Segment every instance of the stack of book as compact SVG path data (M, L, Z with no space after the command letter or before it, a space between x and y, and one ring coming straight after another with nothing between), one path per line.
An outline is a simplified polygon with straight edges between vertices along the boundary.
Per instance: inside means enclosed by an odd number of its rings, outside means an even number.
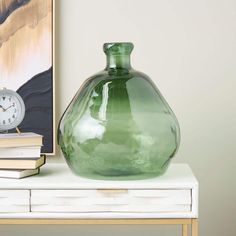
M15 133L10 133L8 134L0 134L0 178L16 178L18 179L38 174L40 170L39 166L40 168L44 164L46 159L45 155L41 155L42 136L34 133L23 133L19 134Z

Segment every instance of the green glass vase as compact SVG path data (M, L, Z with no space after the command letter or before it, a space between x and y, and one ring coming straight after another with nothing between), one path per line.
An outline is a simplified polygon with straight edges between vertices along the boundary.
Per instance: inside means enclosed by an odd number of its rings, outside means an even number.
M75 96L61 118L58 130L58 142L69 166L75 174L85 177L95 179L127 180L151 178L163 174L167 168L171 159L175 154L178 148L180 140L180 135L179 126L176 118L169 106L154 84L148 76L133 69L130 64L130 55L133 49L133 43L106 43L104 46L104 51L107 57L107 65L104 70L87 79Z

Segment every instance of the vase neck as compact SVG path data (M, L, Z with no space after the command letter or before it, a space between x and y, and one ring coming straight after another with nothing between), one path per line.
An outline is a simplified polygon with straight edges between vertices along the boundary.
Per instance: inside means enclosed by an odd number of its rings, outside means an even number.
M131 69L130 59L130 55L132 51L133 47L133 44L131 43L107 43L105 44L104 45L104 51L107 57L107 64L106 68L107 70L112 69Z
M109 68L114 69L114 68L117 69L129 69L131 68L130 59L130 55L108 55L107 58L107 62L106 69L111 69Z

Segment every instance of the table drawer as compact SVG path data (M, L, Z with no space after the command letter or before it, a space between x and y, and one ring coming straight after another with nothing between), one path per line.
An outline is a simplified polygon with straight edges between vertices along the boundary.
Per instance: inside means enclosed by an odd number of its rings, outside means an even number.
M191 190L174 190L170 189L166 190L162 189L139 190L111 189L102 189L98 190L31 190L31 211L34 212L151 212L155 213L162 212L190 212L192 200L191 197Z
M30 210L30 191L28 190L0 190L0 213L22 213L29 212Z

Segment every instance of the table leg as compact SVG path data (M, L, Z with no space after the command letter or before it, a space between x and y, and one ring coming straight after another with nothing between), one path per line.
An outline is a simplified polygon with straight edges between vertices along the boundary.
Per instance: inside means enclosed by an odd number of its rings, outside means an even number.
M197 219L192 219L192 225L191 223L192 232L192 236L198 236L198 223Z
M182 227L182 236L187 236L188 232L188 225L187 224L183 224Z

